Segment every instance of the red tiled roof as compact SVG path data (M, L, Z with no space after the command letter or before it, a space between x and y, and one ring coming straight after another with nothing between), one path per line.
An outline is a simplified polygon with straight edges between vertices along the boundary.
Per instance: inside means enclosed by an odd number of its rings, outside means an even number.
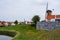
M57 18L60 18L60 15L48 15L47 18L49 20Z
M56 15L56 18L60 18L60 15Z
M55 15L48 15L47 18L48 20L55 19Z

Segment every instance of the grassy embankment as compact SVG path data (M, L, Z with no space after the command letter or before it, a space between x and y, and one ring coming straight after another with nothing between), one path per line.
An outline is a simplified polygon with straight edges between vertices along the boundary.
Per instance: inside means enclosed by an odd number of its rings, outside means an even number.
M37 38L39 38L48 31L43 30L39 30L39 31L35 29L36 28L29 26L31 25L15 25L17 26L12 26L4 27L0 27L0 30L6 31L4 30L9 31L16 31L17 33L15 37L13 37L13 40L40 40Z
M0 34L2 30L3 31L6 32L4 31L10 31L8 33L10 33L9 35L11 34L14 35L14 34L17 33L15 37L14 36L12 40L60 40L60 29L52 30L54 31L48 31L50 32L43 30L37 30L33 27L32 27L29 25L15 25L17 26L12 26L4 27L0 27ZM15 32L15 33L13 33L10 32ZM5 33L6 35L7 32Z

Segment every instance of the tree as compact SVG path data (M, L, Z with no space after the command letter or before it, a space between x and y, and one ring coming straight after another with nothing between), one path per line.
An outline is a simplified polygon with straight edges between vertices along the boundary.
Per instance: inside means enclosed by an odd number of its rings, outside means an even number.
M16 19L14 23L17 24L18 24L18 21Z
M32 19L32 20L36 27L37 22L40 20L40 17L37 15L35 15Z

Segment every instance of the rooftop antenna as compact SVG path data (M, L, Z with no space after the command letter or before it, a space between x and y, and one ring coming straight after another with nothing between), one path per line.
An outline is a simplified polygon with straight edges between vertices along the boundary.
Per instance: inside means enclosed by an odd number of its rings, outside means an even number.
M48 3L47 1L46 8L46 12L48 9ZM48 20L46 19L47 13L45 13L45 14L45 20Z

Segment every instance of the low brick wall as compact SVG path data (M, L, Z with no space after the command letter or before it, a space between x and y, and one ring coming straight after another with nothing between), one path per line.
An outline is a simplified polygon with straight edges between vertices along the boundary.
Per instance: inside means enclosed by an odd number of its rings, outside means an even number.
M39 30L53 30L57 28L60 28L60 22L56 22L58 21L54 22L37 22L36 29Z

